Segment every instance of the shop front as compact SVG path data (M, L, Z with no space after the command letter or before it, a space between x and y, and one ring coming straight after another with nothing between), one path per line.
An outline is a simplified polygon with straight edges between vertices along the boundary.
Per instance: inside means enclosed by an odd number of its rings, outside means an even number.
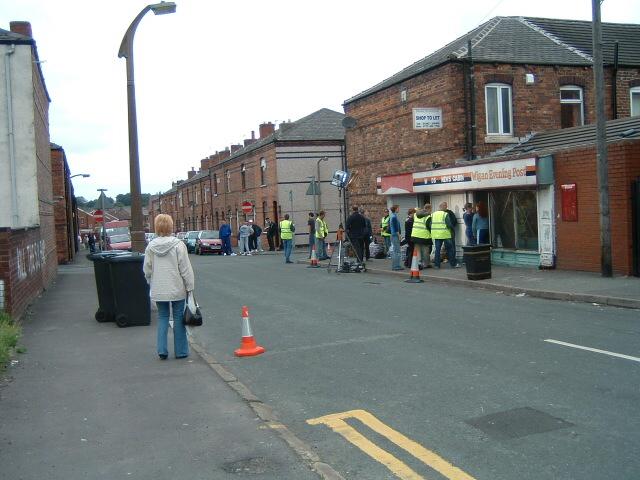
M404 216L406 206L420 206L430 202L435 212L442 202L447 202L448 208L456 214L458 223L455 233L457 250L461 255L461 247L467 243L463 219L464 205L469 202L476 206L480 201L487 206L490 226L490 242L492 246L492 263L505 265L553 267L555 256L553 169L551 157L501 161L480 161L459 167L438 169L378 178L378 194L387 196L387 205L400 205L400 211Z

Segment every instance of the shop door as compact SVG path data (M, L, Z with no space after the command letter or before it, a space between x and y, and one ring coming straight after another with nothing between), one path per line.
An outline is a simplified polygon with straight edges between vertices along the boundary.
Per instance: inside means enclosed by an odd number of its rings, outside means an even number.
M461 247L466 244L466 240L464 222L463 220L464 206L467 201L466 193L431 194L431 199L432 211L437 211L441 202L447 202L449 211L450 210L456 214L457 224L455 231L455 235L457 255L462 255Z
M632 240L633 262L633 276L640 276L640 177L632 183L632 205L633 225Z
M397 196L390 196L387 201L388 207L396 205L400 206L397 212L398 219L399 219L404 233L404 221L407 217L407 211L411 208L417 208L417 197L414 195L399 195Z

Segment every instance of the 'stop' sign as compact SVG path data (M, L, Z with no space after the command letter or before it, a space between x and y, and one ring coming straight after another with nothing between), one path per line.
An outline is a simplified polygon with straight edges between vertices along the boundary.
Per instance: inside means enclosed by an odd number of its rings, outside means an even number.
M437 129L442 128L442 108L413 108L413 129Z

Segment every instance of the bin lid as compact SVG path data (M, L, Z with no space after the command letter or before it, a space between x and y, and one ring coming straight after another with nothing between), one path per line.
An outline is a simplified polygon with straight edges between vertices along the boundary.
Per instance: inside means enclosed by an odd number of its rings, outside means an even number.
M490 250L491 248L491 244L478 244L474 245L466 245L462 246L463 252L466 251L471 251L469 252L476 251L483 251Z
M136 252L127 252L109 257L106 258L106 261L110 263L144 263L144 254Z
M125 250L110 250L106 251L98 252L87 254L87 258L92 261L104 261L105 259L125 254L131 253Z

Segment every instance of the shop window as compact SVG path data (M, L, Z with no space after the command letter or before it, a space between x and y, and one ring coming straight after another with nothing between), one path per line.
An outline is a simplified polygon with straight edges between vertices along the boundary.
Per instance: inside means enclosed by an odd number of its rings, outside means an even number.
M561 116L561 128L566 128L584 125L583 91L581 87L575 86L564 86L560 88Z
M512 111L511 88L509 85L497 84L488 84L485 88L486 118L488 135L513 135L512 124Z
M635 87L630 89L630 116L640 116L640 87Z
M492 225L492 243L494 247L501 248L538 251L537 195L535 191L529 190L518 190L514 191L500 191L492 192L490 196Z

